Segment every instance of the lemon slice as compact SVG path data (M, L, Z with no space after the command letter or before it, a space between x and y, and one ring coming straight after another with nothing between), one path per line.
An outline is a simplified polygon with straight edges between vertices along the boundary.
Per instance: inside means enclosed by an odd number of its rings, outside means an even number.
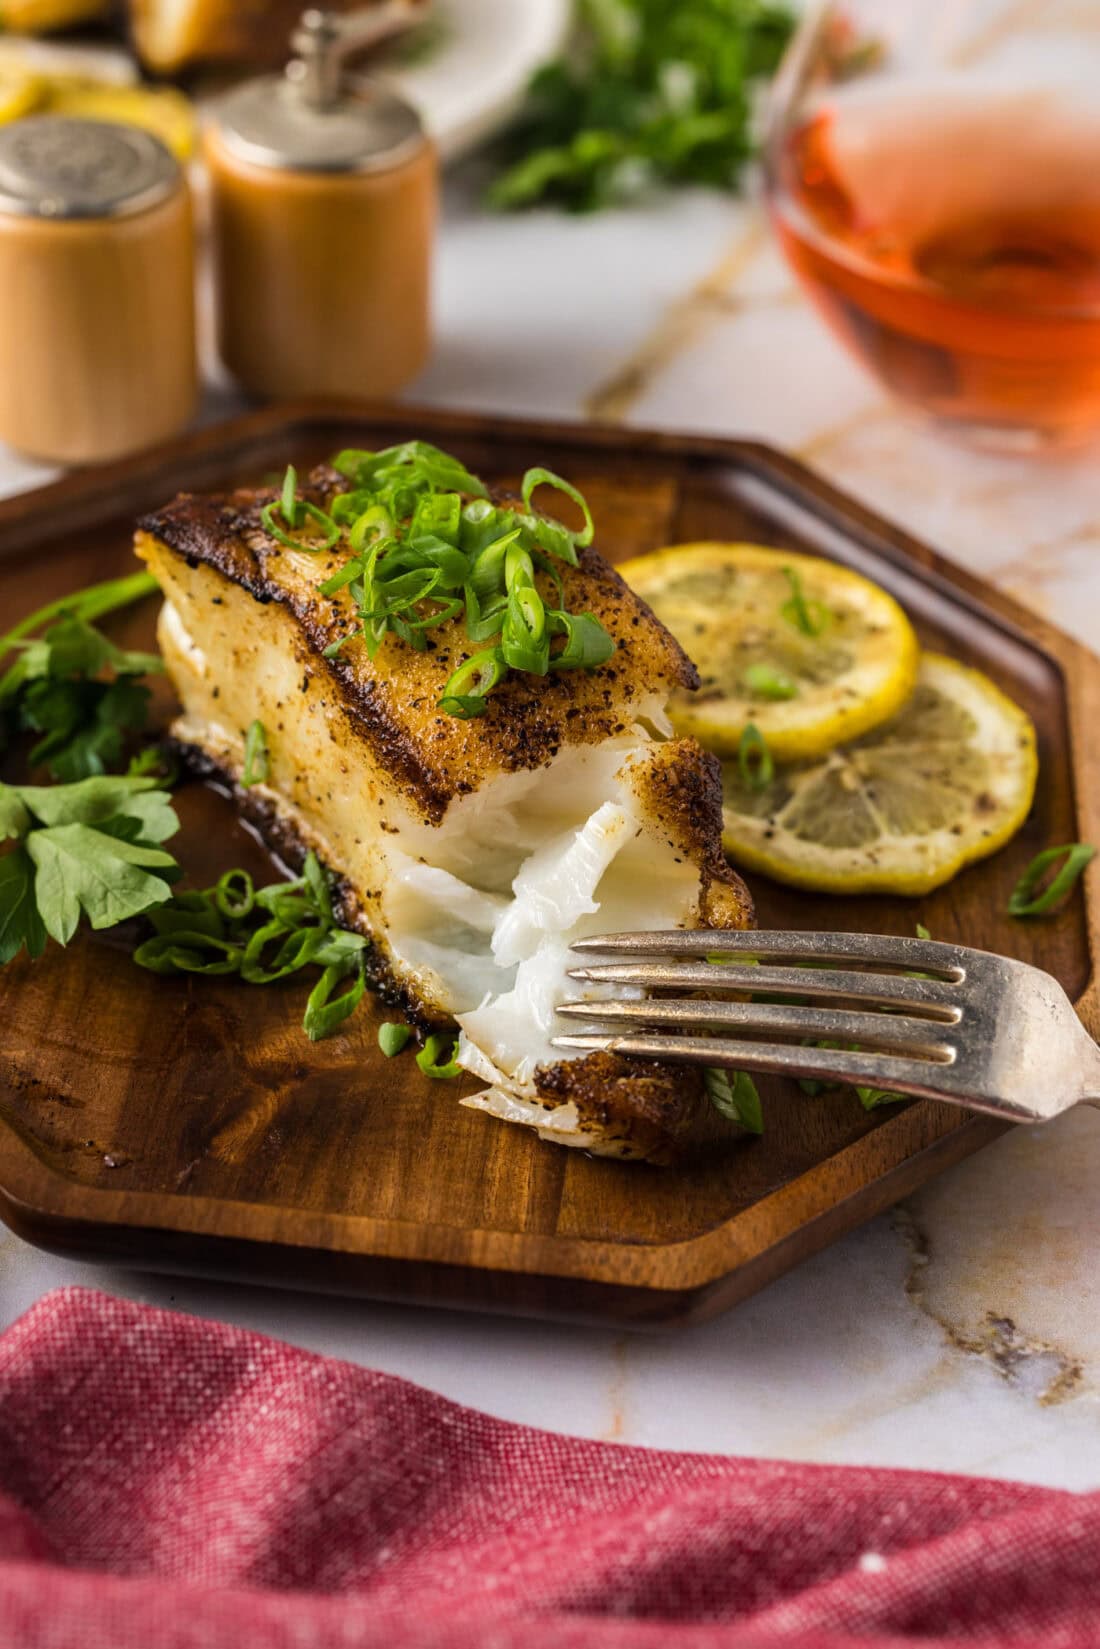
M735 862L796 886L837 893L886 892L921 895L945 883L969 862L995 852L1022 826L1032 803L1037 773L1035 732L1031 719L984 675L941 655L928 653L921 659L916 689L909 703L885 725L816 761L778 767L763 789L753 790L736 759L723 762L724 846Z
M0 124L20 119L38 107L42 95L43 83L41 77L30 71L12 64L1 64L0 69Z
M123 123L140 127L159 137L180 161L189 159L195 147L195 118L191 103L181 92L169 87L120 86L77 76L58 76L48 82L48 112L62 115Z
M828 560L750 544L698 543L660 550L621 565L618 570L635 591L647 601L699 667L702 683L697 693L677 692L669 706L674 725L719 753L733 754L748 723L760 729L775 757L784 761L815 756L887 719L908 699L915 682L919 647L912 627L898 603L870 581Z

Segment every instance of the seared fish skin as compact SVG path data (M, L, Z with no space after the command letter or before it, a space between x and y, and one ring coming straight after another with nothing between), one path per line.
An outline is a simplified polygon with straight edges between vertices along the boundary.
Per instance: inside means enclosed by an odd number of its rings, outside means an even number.
M172 735L237 788L238 798L286 857L313 849L343 881L345 920L374 938L378 961L413 1012L427 1022L458 1019L461 1062L485 1078L487 1091L470 1102L558 1141L609 1154L667 1162L714 1120L698 1071L597 1056L567 1061L550 1048L556 1002L573 991L564 975L573 938L615 927L750 926L752 901L721 853L721 795L717 763L692 740L665 740L664 704L673 687L695 685L695 670L668 632L593 549L581 549L578 567L560 567L568 610L595 614L619 645L611 660L597 669L508 675L477 719L461 720L436 708L443 686L473 650L460 617L433 630L424 653L387 633L373 661L358 638L329 660L323 650L358 628L355 604L347 589L325 598L315 588L345 563L347 551L311 553L276 543L259 519L272 491L243 491L221 496L185 496L140 521L136 545L166 594L158 631L163 654L183 707ZM271 770L266 783L242 791L244 729L258 717L267 729ZM324 467L314 472L302 494L323 507L347 483Z
M268 535L259 524L259 510L275 496L271 491L242 492L227 496L185 495L139 522L138 554L147 538L218 572L262 603L278 602L292 613L312 655L323 668L377 762L420 816L435 823L453 799L478 788L494 773L539 767L567 744L595 744L622 733L640 711L678 686L697 687L699 674L673 637L594 549L581 549L579 568L560 567L569 609L595 613L620 646L610 663L593 672L560 672L541 677L520 674L509 677L507 694L490 698L487 714L467 721L441 713L435 704L454 669L474 651L460 622L434 630L429 652L415 653L391 633L372 664L361 641L350 643L334 662L319 658L324 648L358 626L354 603L346 590L326 599L314 588L342 566L347 552L293 555ZM324 466L313 473L300 493L322 506L348 483Z

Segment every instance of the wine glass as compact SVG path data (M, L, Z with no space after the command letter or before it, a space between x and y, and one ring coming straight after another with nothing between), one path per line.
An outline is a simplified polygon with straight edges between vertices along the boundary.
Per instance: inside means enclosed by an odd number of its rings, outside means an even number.
M1100 9L1095 0L835 0L812 7L792 41L773 87L766 147L766 186L770 213L786 256L817 307L844 342L894 394L982 444L1028 450L1084 438L1100 429Z

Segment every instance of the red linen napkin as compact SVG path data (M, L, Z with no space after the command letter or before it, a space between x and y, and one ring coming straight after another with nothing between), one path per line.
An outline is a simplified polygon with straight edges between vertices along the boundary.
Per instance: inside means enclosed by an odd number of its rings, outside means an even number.
M1100 1499L996 1482L891 1471L816 1467L661 1452L568 1439L490 1419L395 1378L327 1360L243 1331L74 1289L51 1294L0 1338L0 1646L24 1649L651 1649L734 1649L777 1644L803 1649L968 1643L1082 1649L1100 1644Z

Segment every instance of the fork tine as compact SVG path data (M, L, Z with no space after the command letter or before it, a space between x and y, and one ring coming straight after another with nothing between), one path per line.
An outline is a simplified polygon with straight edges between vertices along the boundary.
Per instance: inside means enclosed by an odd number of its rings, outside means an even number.
M706 962L625 962L593 965L569 970L569 978L579 981L641 987L707 991L736 990L744 992L839 998L918 1008L949 1023L957 1022L961 1013L953 1001L958 988L943 981L898 975L761 966L749 969L719 968Z
M900 1091L924 1097L944 1097L935 1082L939 1064L881 1054L713 1038L652 1035L577 1035L554 1038L552 1046L580 1051L600 1051L661 1061L731 1067L754 1072L775 1073Z
M580 954L604 954L620 956L686 956L713 955L734 957L872 963L943 973L958 981L965 977L966 950L962 947L914 937L804 931L712 930L703 929L595 935L575 941L571 948Z
M949 1063L954 1054L944 1025L937 1021L897 1015L795 1005L665 998L627 1001L583 1000L559 1004L557 1013L592 1024L623 1023L627 1030L645 1027L671 1027L685 1032L698 1028L718 1028L811 1038L823 1038L905 1050Z

